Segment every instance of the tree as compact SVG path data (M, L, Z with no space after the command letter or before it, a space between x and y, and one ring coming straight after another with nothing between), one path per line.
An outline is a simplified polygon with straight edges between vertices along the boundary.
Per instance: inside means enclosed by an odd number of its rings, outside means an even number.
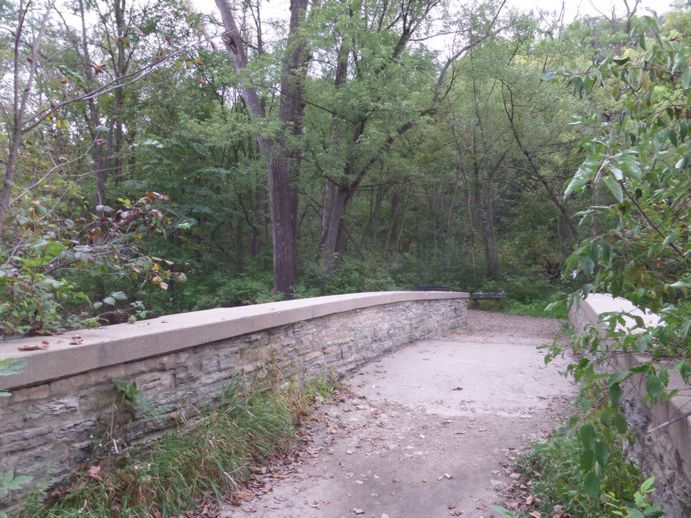
M330 274L336 256L341 252L344 217L348 206L370 172L419 121L434 114L448 94L453 79L447 76L454 63L470 50L502 29L495 26L505 2L498 2L461 10L456 21L456 42L449 56L437 69L434 83L425 77L430 71L423 71L432 58L423 52L410 50L409 45L418 32L431 30L426 25L433 10L441 5L437 0L396 4L376 3L373 8L365 3L356 2L336 18L334 39L337 43L335 53L334 90L328 90L340 105L331 107L332 117L326 164L316 164L325 178L318 257L325 273ZM349 109L347 115L341 112L345 100Z
M582 141L587 156L568 184L564 197L581 196L590 197L594 191L602 191L601 202L582 212L583 219L599 219L597 232L580 242L566 263L565 272L578 280L581 288L570 296L569 304L574 307L583 296L596 292L627 298L642 310L656 313L661 318L657 325L646 325L642 318L617 311L604 315L605 333L593 329L575 343L575 347L582 359L568 369L588 387L580 399L588 415L596 412L604 426L598 431L605 441L610 440L615 429L626 433L626 420L620 413L624 380L640 374L650 405L666 400L670 395L668 384L673 368L687 386L691 380L691 345L689 341L691 305L689 301L691 253L689 229L691 170L690 106L691 102L691 46L688 32L663 33L654 17L635 17L630 13L626 25L633 28L609 54L583 71L563 70L563 77L577 94L588 95L593 101L591 113L575 120L575 124L595 124L594 133ZM584 444L582 469L584 479L594 495L600 490L606 463L590 456ZM631 368L620 370L610 358L623 352L635 353L636 362ZM593 425L586 424L579 427L579 433L594 435ZM677 419L688 418L688 411ZM669 426L674 420L660 426Z
M304 90L309 58L308 40L301 29L307 14L309 0L291 0L289 31L282 67L278 120L280 125L276 135L268 137L258 131L256 138L261 151L267 161L268 181L272 229L274 289L287 298L291 298L293 289L297 282L297 257L298 179L302 153L296 140L301 136L305 103ZM238 74L243 75L248 64L248 55L246 46L232 10L227 0L216 0L225 28L223 39L226 50L231 59ZM267 116L256 88L246 77L241 80L241 92L250 115L255 120L264 120Z
M15 24L12 30L12 58L11 82L12 86L8 117L4 124L8 135L3 182L0 188L0 238L2 237L5 221L7 217L12 191L16 177L20 151L27 131L25 127L28 111L32 105L32 92L35 86L36 75L42 59L41 49L53 3L49 2L41 11L37 19L31 0L19 0Z

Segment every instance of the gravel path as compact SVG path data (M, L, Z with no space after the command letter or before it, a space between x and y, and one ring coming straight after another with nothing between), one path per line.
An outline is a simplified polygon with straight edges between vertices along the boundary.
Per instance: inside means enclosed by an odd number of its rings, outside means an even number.
M302 432L302 446L290 462L257 474L251 485L255 490L241 492L240 505L223 507L221 517L335 517L416 518L456 516L489 517L494 515L488 507L500 498L497 493L512 482L510 466L517 452L543 437L569 415L569 402L576 389L558 372L564 361L544 366L543 355L535 346L551 342L561 331L561 323L551 319L523 317L480 311L469 311L469 328L429 340L419 341L381 358L350 375L331 403L320 405Z

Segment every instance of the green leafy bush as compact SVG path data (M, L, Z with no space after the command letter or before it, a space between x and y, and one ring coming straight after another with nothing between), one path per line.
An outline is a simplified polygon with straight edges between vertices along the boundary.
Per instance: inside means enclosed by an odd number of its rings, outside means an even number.
M585 424L580 427L566 428L556 434L545 443L535 445L531 451L521 459L520 464L526 475L533 481L532 489L540 501L540 510L549 516L556 506L560 506L567 515L587 517L608 516L608 509L601 494L610 494L611 498L629 505L634 505L636 492L642 482L639 471L621 452L622 435L609 443L597 439L597 434L592 424ZM594 464L601 474L601 479L587 476Z
M397 288L396 284L391 275L389 270L380 257L369 256L364 258L344 257L338 262L333 272L324 285L323 293L330 294L392 290Z

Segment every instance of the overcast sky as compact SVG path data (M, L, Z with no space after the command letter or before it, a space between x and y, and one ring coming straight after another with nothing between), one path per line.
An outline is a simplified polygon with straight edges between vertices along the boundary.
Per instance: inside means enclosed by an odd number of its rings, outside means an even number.
M618 13L625 13L624 0L565 0L566 6L566 20L571 22L576 16L591 15L597 15L599 11L609 14L612 10L612 5L616 8ZM561 11L562 0L507 0L507 6L523 10L540 9L554 11ZM264 0L263 6L264 18L282 18L287 16L289 0ZM659 15L669 9L673 0L643 0L638 12L643 12L646 7L654 9ZM191 0L192 6L204 13L216 13L216 8L214 0ZM630 5L635 0L630 0Z

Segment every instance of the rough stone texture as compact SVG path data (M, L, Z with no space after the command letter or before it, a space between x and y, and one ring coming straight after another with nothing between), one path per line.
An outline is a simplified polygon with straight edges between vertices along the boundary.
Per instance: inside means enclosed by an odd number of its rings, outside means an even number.
M646 393L642 376L638 374L632 376L622 384L623 392L622 405L635 440L629 447L627 452L637 463L646 475L656 477L656 501L661 505L667 516L674 518L685 518L691 516L691 417L681 417L688 411L691 404L691 395L687 386L676 371L670 370L669 388L680 388L680 393L667 402L650 406L645 403L644 397ZM591 302L590 297L581 303L578 308L572 310L570 316L571 323L577 331L582 332L588 324L597 324L598 315L603 312L616 310L615 304L618 299L598 294L596 299ZM628 352L612 355L610 363L615 369L624 370L640 363L645 358ZM656 431L648 432L659 427Z
M394 303L338 313L201 345L173 353L94 370L14 391L11 397L0 400L0 472L14 467L17 474L30 475L49 486L56 484L73 469L97 453L111 453L135 445L147 445L158 439L165 432L194 417L199 409L215 401L232 380L240 376L260 376L275 368L285 377L311 378L330 373L339 376L401 345L463 326L466 321L466 299L442 299ZM114 387L113 378L136 383L138 389L163 409L162 414L153 419L119 408L122 396ZM10 506L9 501L0 502L0 509Z
M34 337L6 341L0 340L0 361L18 356L18 349L22 350L19 356L29 362L19 374L0 377L0 390L14 391L19 388L36 385L98 369L181 351L192 347L325 316L381 305L406 302L457 299L467 299L469 294L461 292L406 291L387 291L344 294L283 301L228 308L220 308L170 315L136 322L49 336L41 338L41 347L36 348L38 339Z

